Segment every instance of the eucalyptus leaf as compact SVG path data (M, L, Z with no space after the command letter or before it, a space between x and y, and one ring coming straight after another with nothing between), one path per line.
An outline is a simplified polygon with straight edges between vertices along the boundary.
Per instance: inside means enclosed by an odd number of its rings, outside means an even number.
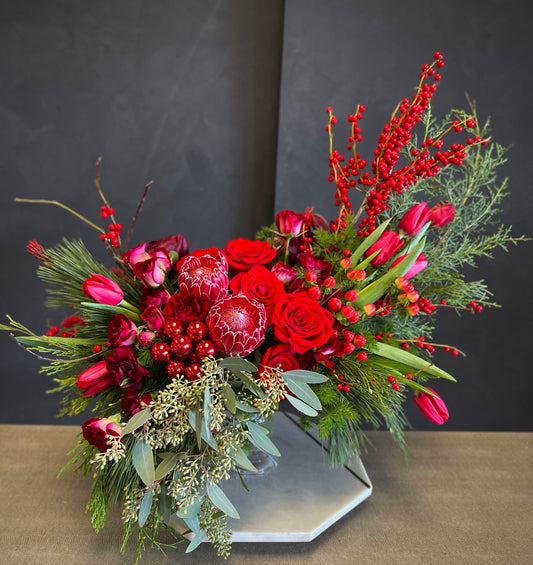
M307 404L316 410L321 410L322 408L320 401L309 385L304 382L300 382L291 378L290 375L283 375L285 383L287 387L294 395Z
M250 390L260 397L264 397L264 394L260 386L249 376L245 373L241 371L233 371L234 375L238 377Z
M256 407L246 404L238 400L236 400L236 408L243 412L248 413L258 413L259 411Z
M220 361L219 366L223 368L227 369L231 371L240 371L257 372L257 368L254 364L247 360L239 357L229 357Z
M210 411L211 397L209 387L207 384L204 390L204 420L206 429L210 429Z
M202 502L202 500L200 499L186 507L184 510L177 511L176 514L179 518L185 519L186 518L190 518L196 516L200 510Z
M185 553L189 553L193 551L201 544L204 539L206 535L205 531L201 530L200 531L199 530L194 536L192 540L187 547L185 551Z
M200 529L199 519L198 516L194 516L189 518L186 517L182 518L191 531L195 533L198 533Z
M161 486L161 490L158 497L158 506L162 516L164 522L168 523L170 520L172 512L172 499L168 494L166 489L166 485L163 483Z
M153 500L153 491L149 490L144 496L141 502L139 510L138 518L138 522L140 527L144 526L150 514Z
M209 498L214 505L221 510L230 517L238 519L240 517L237 511L233 505L227 497L221 488L217 485L207 485L207 493Z
M240 468L253 472L258 472L257 468L254 466L246 455L244 450L240 446L236 446L236 453L233 458L234 460Z
M136 440L132 456L132 462L134 467L144 484L147 486L153 485L155 478L155 472L152 449L149 444L141 440Z
M155 480L159 480L165 476L170 472L171 472L176 465L178 458L176 453L174 453L169 456L164 458L161 462L157 467L155 471Z
M226 407L232 414L236 414L236 397L235 393L233 389L229 383L224 383L222 390L223 400Z
M318 412L313 408L304 402L303 402L297 398L293 397L290 395L286 395L287 401L298 410L303 413L309 416L313 417L318 415Z
M150 419L151 415L150 408L146 408L134 414L126 424L122 430L123 436L134 431L146 423Z
M317 372L300 369L288 371L282 374L283 378L288 376L295 381L300 381L302 382L316 384L325 382L329 379L327 377Z
M197 443L199 449L201 449L202 429L203 419L199 415L199 411L198 407L193 411L189 411L189 422L193 430L195 430Z
M269 439L267 435L267 431L261 426L250 421L246 422L246 423L251 436L251 440L257 447L270 454L276 456L280 456L280 452L273 442Z

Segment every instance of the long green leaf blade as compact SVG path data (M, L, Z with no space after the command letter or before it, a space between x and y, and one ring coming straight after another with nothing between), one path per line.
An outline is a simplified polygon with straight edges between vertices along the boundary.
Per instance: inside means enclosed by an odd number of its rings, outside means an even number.
M239 519L240 517L236 509L219 486L217 485L207 485L207 493L209 498L214 505L221 510L226 514L232 518Z
M128 422L127 422L122 431L123 435L130 433L134 431L146 423L150 419L151 415L150 407L145 409L141 410L132 416Z

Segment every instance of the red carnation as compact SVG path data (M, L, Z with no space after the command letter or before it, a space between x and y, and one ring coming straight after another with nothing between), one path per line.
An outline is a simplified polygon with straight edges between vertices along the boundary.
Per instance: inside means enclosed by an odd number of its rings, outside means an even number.
M217 301L210 310L206 320L211 338L221 353L225 355L236 356L246 356L256 349L264 340L266 324L266 312L263 305L250 299L240 292L239 294L231 295Z

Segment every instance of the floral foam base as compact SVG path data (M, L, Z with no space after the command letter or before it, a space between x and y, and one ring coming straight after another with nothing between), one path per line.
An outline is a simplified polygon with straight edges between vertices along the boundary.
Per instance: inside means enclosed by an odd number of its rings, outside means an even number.
M277 467L264 475L247 475L243 477L250 491L246 491L237 475L222 484L224 491L240 513L240 520L229 518L227 522L233 533L232 542L308 542L315 538L367 498L372 492L372 485L360 460L354 459L350 466L334 469L329 468L322 445L298 426L296 417L289 414L275 413L272 429L272 439L281 452ZM188 529L179 518L173 515L170 525L182 532Z

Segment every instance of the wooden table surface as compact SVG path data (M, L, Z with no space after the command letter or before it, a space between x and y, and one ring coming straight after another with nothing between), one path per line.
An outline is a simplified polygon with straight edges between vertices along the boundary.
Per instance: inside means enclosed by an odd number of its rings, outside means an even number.
M318 564L467 564L522 565L533 563L533 433L513 432L407 432L409 456L406 460L387 432L369 432L374 447L362 458L374 489L371 496L311 543L234 543L230 558L226 561L217 557L212 547L205 543L193 553L184 555L184 546L161 553L156 549L147 549L139 563L152 565L165 564ZM67 460L67 453L75 444L79 428L71 426L31 426L1 425L0 430L0 563L7 565L109 565L134 563L135 543L130 543L124 554L120 554L121 530L120 508L114 508L104 529L98 534L94 533L85 509L92 479L68 471L57 479L57 473Z

